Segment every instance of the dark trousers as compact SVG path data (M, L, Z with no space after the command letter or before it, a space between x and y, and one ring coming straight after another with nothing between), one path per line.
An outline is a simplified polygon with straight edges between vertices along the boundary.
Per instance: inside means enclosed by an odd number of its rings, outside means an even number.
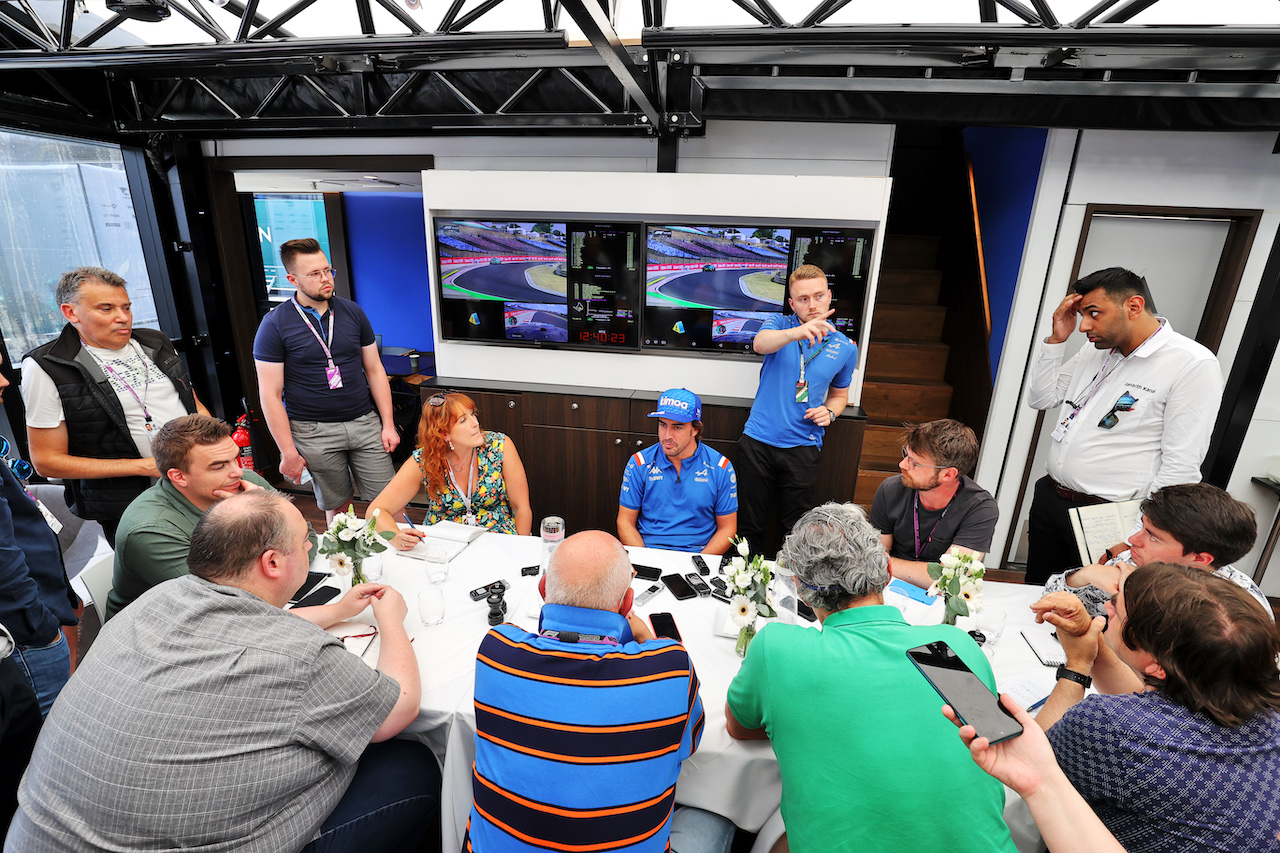
M1068 513L1069 509L1088 504L1075 502L1059 495L1052 479L1046 476L1036 482L1029 517L1029 530L1028 553L1025 582L1029 584L1044 584L1050 576L1081 565L1078 549Z
M817 478L820 455L819 448L812 446L777 448L743 435L738 442L738 459L735 467L738 479L738 533L751 543L753 553L762 553L772 557L773 550L764 540L767 521L775 498L782 537L786 536L799 518L813 506L813 493Z
M12 657L0 659L0 757L0 834L8 826L17 807L17 792L20 780L27 766L42 724L42 718L37 697L20 666Z
M320 836L305 847L303 853L411 853L419 849L429 832L439 835L441 776L436 760L430 749L415 741L393 739L368 746L361 758L350 787L320 829Z

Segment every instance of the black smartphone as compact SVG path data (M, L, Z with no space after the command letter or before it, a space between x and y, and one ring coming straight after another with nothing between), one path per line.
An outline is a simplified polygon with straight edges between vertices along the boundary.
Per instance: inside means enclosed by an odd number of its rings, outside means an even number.
M306 607L317 606L328 602L340 594L340 590L331 586L320 586L312 591L311 593L297 602L294 607Z
M710 574L710 568L703 557L699 554L692 555L692 560L700 575L706 576Z
M998 698L968 667L946 642L937 641L908 650L907 655L947 704L951 706L961 721L974 727L979 737L986 737L992 745L1022 734L1023 728L1000 703Z
M509 589L510 585L506 580L499 580L482 587L471 590L469 594L472 601L480 601L486 598L493 591Z
M650 614L650 621L656 637L673 639L677 641L681 641L681 637L676 627L672 614L664 612Z
M704 597L710 595L711 589L703 579L696 572L686 573L685 577L691 586L700 597Z
M797 609L799 616L810 622L815 622L817 619L815 611L806 603L802 600L797 599Z
M678 600L685 600L697 597L698 595L697 591L679 574L668 574L661 576L661 580L668 588Z
M662 574L661 569L650 566L638 564L632 564L638 578L648 581L657 581Z
M725 580L720 577L711 577L708 581L714 590L713 593L714 596L714 591L719 591L723 593L727 593L727 585Z
M290 603L296 603L322 583L330 576L326 573L318 572L309 572L307 578L301 586L290 599Z
M731 598L726 591L718 589L712 589L711 596L715 599L727 603L731 603Z
M538 576L540 573L540 565L532 565L521 568L521 576Z

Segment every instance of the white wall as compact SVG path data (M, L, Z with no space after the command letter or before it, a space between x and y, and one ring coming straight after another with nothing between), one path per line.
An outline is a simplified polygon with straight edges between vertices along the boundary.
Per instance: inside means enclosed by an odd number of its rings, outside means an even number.
M852 224L873 223L877 226L867 304L873 303L891 182L888 178L779 175L753 175L748 181L734 175L529 172L459 172L438 170L423 172L423 194L429 232L433 216L459 211L543 211L552 199L556 209L591 215L645 218L758 217L828 220ZM503 347L441 340L437 309L435 354L438 375L520 382L535 382L654 391L681 385L699 394L751 397L756 393L759 361L707 357L696 358L634 353L607 353ZM860 367L849 395L857 403L865 355L860 353ZM867 311L861 340L866 340L871 311ZM434 257L430 275L435 276Z
M1049 334L1051 312L1066 289L1083 222L1084 206L1091 203L1264 210L1218 355L1225 376L1230 374L1266 261L1280 225L1280 157L1271 153L1274 133L1216 133L1083 130L1068 151L1068 131L1052 131L1033 212L1032 223L995 390L979 478L989 488L994 481L1002 519L992 551L1002 552L1008 537L1020 535L1020 523L1012 516L1030 445L1036 413L1025 404L1025 374L1037 342ZM1264 472L1277 451L1276 430L1280 423L1280 378L1273 363L1264 397L1254 418L1228 488L1234 496L1254 506L1263 537L1276 513L1275 496L1248 482L1250 476ZM1273 566L1263 589L1280 596L1280 567ZM1257 561L1257 549L1238 566L1251 574ZM1043 251L1050 221L1057 223L1050 252ZM1031 482L1043 475L1043 463L1031 468ZM1004 446L991 440L1001 434L1009 436ZM1150 282L1159 305L1159 282Z

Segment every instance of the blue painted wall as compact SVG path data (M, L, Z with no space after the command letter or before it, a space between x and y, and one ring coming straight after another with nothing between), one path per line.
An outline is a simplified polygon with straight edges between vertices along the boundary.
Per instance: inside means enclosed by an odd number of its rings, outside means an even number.
M1038 128L983 128L964 129L965 145L973 166L975 188L991 312L992 330L989 348L992 377L994 383L1003 346L1047 137L1047 130Z
M367 314L375 332L382 335L384 346L415 348L422 352L433 352L432 312L423 202L422 193L346 192L343 197L354 298Z

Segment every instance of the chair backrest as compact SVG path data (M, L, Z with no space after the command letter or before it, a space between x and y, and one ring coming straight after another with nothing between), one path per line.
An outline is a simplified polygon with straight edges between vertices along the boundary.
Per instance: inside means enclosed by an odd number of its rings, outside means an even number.
M78 577L83 581L101 622L105 625L106 617L107 597L113 586L114 558L114 553L108 553L92 562L82 570Z

